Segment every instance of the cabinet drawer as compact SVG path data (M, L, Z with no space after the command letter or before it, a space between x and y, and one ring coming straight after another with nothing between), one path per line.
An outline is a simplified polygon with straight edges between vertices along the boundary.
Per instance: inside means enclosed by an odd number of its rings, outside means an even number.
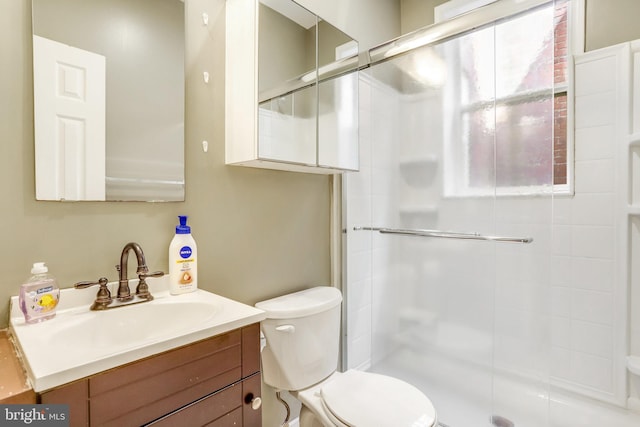
M199 398L240 380L242 375L242 338L240 329L214 338L177 349L94 376L89 379L90 409L91 425L117 426L140 425L158 418Z
M241 408L237 408L237 409L214 421L210 423L205 425L205 427L223 427L238 426L238 427L242 426L242 412Z
M222 423L223 419L228 421L236 419L239 414L239 421L238 426L242 425L242 387L241 383L237 383L214 394L197 401L148 425L155 427L170 427L201 426L208 425L215 422ZM235 424L232 423L220 425L232 426Z
M261 408L253 409L251 405L251 399L261 397L261 377L258 373L244 380L199 400L147 425L151 427L181 427L188 426L227 427L231 426L254 427L261 427Z
M88 387L88 379L83 379L58 388L53 389L39 395L39 399L38 403L45 404L65 404L69 405L69 423L71 427L80 427L89 425L89 410Z

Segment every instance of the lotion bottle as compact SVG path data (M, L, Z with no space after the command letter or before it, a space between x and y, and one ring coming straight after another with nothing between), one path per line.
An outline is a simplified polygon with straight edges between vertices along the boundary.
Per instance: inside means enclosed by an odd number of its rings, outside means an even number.
M24 314L26 323L37 323L55 317L56 313L56 308L59 301L60 291L56 281L55 277L48 273L48 269L43 262L35 262L31 271L32 275L25 283L21 285L19 297L19 303L21 310Z
M187 224L187 216L179 216L179 225L176 226L176 233L170 244L169 251L169 277L170 281L169 290L172 295L176 295L195 291L197 288L197 250L196 243L191 234L191 230Z

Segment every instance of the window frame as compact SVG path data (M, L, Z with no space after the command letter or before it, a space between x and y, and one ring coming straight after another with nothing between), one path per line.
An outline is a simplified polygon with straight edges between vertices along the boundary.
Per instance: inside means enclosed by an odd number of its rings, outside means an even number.
M566 184L520 186L506 186L496 187L491 192L478 188L471 188L465 185L460 185L455 178L450 175L460 172L458 167L450 165L458 160L445 161L444 191L444 196L450 198L473 197L509 197L564 196L568 197L573 196L575 190L574 175L575 168L574 147L574 66L573 55L584 52L584 34L585 0L567 0L567 46L566 81L562 84L553 83L552 89L554 98L559 94L566 93L567 112L566 117ZM461 0L452 0L442 5L450 16L467 12L473 8L469 9L470 2L465 3ZM512 100L527 98L527 93L522 92L496 99L494 105ZM457 113L463 114L473 109L473 104L460 106ZM455 157L455 150L448 149L448 156ZM548 2L555 5L556 1L552 0ZM536 92L532 92L530 96L534 97ZM491 0L483 3L490 4Z

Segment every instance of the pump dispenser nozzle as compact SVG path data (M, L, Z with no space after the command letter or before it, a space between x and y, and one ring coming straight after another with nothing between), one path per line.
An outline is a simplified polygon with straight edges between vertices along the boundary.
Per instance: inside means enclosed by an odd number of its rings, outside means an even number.
M188 216L180 215L182 216L178 216L180 224L176 226L176 234L190 234L191 231L190 226L186 225Z

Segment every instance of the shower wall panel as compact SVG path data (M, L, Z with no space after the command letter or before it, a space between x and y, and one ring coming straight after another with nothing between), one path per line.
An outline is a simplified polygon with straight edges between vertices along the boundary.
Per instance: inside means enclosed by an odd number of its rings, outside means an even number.
M375 146L371 143L377 131L389 138L399 131L397 118L388 111L397 111L399 100L394 92L384 85L371 79L366 74L361 76L359 84L360 104L359 113L360 131L360 172L344 175L344 211L347 234L345 238L347 258L345 265L347 282L346 299L347 336L344 344L346 348L346 367L351 368L368 369L371 365L372 351L372 335L374 319L372 294L374 283L380 283L381 277L387 277L390 273L384 265L374 269L373 257L383 257L388 251L388 245L370 233L353 232L353 227L387 220L389 217L383 206L391 206L396 197L392 187L388 183L394 179L390 167L380 160L393 156L393 147ZM381 98L385 100L382 108L370 101ZM375 318L379 319L385 308L378 305ZM373 124L385 122L386 129L375 128ZM386 325L377 325L376 331L386 330ZM377 206L374 219L372 209L374 204ZM372 158L374 150L377 154L375 163Z
M618 77L624 66L624 54L619 47L577 56L575 68L575 191L573 197L558 197L554 204L554 239L552 251L551 330L551 372L554 383L599 399L621 405L626 405L626 371L624 360L627 339L626 300L626 252L623 233L626 227L625 207L621 206L624 195L624 160L619 149L621 132L624 128L625 114L620 108L625 78Z

